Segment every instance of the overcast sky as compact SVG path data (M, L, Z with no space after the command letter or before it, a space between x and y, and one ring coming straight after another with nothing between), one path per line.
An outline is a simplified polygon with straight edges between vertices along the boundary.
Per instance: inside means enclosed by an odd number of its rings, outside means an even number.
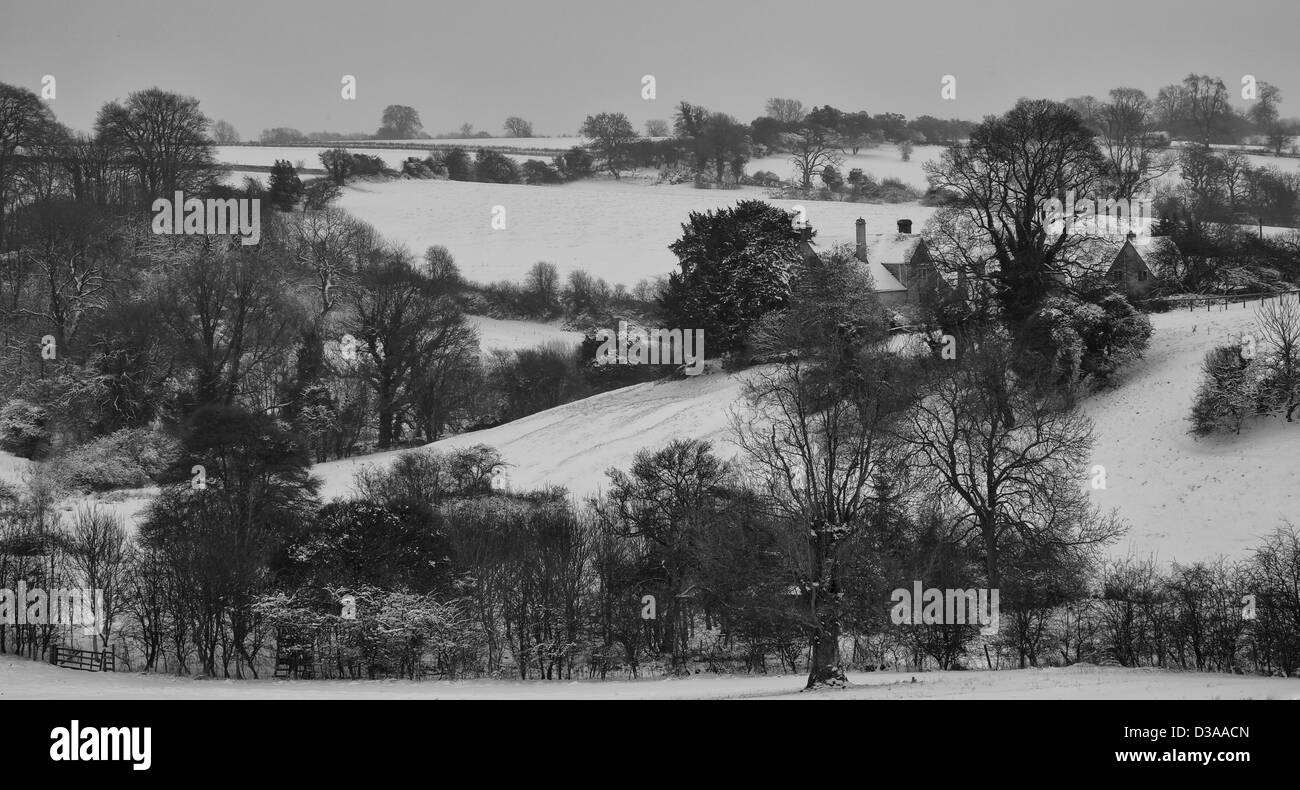
M207 116L232 122L246 140L275 125L309 131L374 132L387 104L413 105L430 133L449 132L466 122L497 135L507 114L524 116L539 134L573 133L588 113L624 111L640 129L647 118L668 118L682 98L751 121L771 95L846 109L973 119L1005 110L1019 97L1103 96L1112 86L1135 86L1150 93L1192 71L1220 76L1240 106L1240 77L1250 73L1283 89L1283 116L1300 116L1300 1L1254 0L1245 3L1151 0L1054 3L1001 0L878 2L874 0L645 0L456 0L350 0L223 0L101 0L90 2L0 0L0 81L39 90L43 74L57 77L57 97L50 105L62 123L87 131L103 102L152 85L198 97ZM342 100L339 80L345 73L357 76L357 100ZM641 79L649 73L658 81L655 101L641 99ZM956 76L957 100L939 99L944 74Z

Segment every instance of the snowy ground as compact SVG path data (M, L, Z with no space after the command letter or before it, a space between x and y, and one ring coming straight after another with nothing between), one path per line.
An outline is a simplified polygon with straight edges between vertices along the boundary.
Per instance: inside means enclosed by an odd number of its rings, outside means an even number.
M581 332L564 330L557 324L539 322L496 319L483 316L468 316L469 321L478 331L480 348L485 354L495 349L505 349L514 350L530 348L553 342L559 342L571 345L581 343L584 336Z
M858 154L845 153L839 169L842 176L846 177L852 169L859 168L879 182L887 178L896 178L923 192L929 185L922 166L928 161L937 160L945 149L941 146L931 145L915 145L909 161L903 161L895 144L883 144L874 148L860 149ZM773 172L782 179L796 179L795 168L788 153L750 160L746 165L746 172L752 174L760 170Z
M849 689L801 693L806 675L698 675L681 679L566 681L471 680L467 681L351 681L201 680L123 672L98 674L58 668L39 662L0 656L0 699L595 699L729 699L756 698L857 699L1300 699L1300 680L1086 666L1052 669L907 673L849 673Z
M410 180L357 183L346 187L338 205L373 226L387 239L405 244L417 254L437 243L449 248L465 277L473 281L521 280L528 269L539 260L555 263L562 275L579 267L595 276L631 287L641 279L669 273L677 264L667 246L679 238L690 212L727 207L742 199L768 199L766 189L704 190L688 185L648 185L642 182L593 179L555 186L500 185L462 182ZM801 204L817 233L816 240L822 248L833 242L853 242L857 217L866 218L868 233L895 233L897 219L911 219L917 233L935 210L916 203L886 205L842 202L769 200L788 211ZM494 208L505 208L505 229L493 229Z
M519 138L500 137L488 138L450 138L393 140L384 142L399 144L408 144L416 148L426 148L430 146L459 146L467 148L493 148L500 147L523 148L555 151L557 153L568 150L575 146L581 146L587 143L587 139L579 136L568 136L564 137L541 137ZM367 140L339 143L351 145L364 145Z
M1248 421L1240 436L1221 436L1197 440L1187 433L1188 419L1205 352L1233 336L1255 331L1255 304L1174 312L1152 316L1156 332L1145 358L1133 365L1120 387L1085 399L1082 409L1095 421L1098 437L1092 461L1106 468L1106 489L1090 491L1094 501L1104 509L1115 508L1131 525L1129 537L1116 548L1116 553L1156 554L1160 560L1184 562L1205 559L1220 553L1237 557L1288 518L1300 525L1300 424L1273 417Z
M712 440L719 455L733 456L738 450L731 442L729 412L733 407L743 411L741 398L744 375L728 375L708 370L700 375L679 380L646 383L609 392L564 405L496 427L448 438L427 447L444 451L484 444L497 448L508 465L505 475L510 487L523 490L550 484L567 487L578 499L596 492L606 484L605 470L613 466L626 468L637 451L649 447L655 450L677 437ZM355 472L363 465L389 465L400 451L323 463L312 469L324 482L322 497L350 495Z

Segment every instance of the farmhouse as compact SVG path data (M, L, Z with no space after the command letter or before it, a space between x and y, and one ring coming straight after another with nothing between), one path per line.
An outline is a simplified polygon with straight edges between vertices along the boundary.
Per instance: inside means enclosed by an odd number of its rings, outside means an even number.
M1129 298L1144 298L1153 287L1155 276L1178 251L1170 237L1139 236L1131 232L1124 237L1102 236L1082 236L1079 245L1073 252L1073 261L1068 270L1068 277L1076 281L1087 276L1103 275Z
M935 289L946 284L945 280L939 275L923 238L912 233L912 221L906 219L898 220L896 233L867 234L865 219L859 218L856 223L855 257L862 262L874 281L875 289L884 305L893 306L921 304ZM804 256L817 256L815 247L806 233L800 247Z

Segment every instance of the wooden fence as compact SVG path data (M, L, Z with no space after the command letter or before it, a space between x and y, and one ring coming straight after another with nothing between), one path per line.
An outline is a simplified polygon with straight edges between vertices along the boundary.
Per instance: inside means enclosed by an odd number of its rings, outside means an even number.
M1182 309L1185 305L1191 312L1203 305L1208 312L1217 306L1221 311L1228 309L1230 305L1240 302L1244 310L1247 303L1274 298L1286 299L1293 298L1300 302L1300 289L1292 289L1287 291L1216 295L1181 295L1144 300L1139 303L1148 303L1158 301L1162 301L1170 305L1171 309Z
M59 646L52 646L51 651L51 663L56 666L67 668L96 672L115 671L115 654L111 651L91 651Z

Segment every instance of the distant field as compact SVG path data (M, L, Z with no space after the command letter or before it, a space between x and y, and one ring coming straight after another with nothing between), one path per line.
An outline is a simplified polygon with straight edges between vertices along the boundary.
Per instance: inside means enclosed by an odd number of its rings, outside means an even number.
M535 347L550 343L557 342L573 345L581 343L584 337L583 333L565 330L556 324L538 322L495 319L484 316L470 316L469 319L478 332L480 348L485 355L496 349L512 350Z
M383 142L394 144L406 143L418 147L433 145L458 145L468 148L491 147L509 147L547 149L558 151L563 151L586 143L586 137L569 137L496 138L461 138L390 140ZM373 141L350 141L358 145L363 145ZM338 144L349 144L348 140Z
M727 207L742 199L767 199L766 189L702 190L686 185L667 185L591 180L549 187L440 181L405 180L348 185L338 205L376 227L386 238L405 244L417 254L433 244L445 245L455 257L463 275L473 281L519 280L536 261L551 261L564 273L579 267L610 282L631 286L641 279L669 273L677 263L667 246L678 238L690 212ZM935 210L912 203L882 205L838 202L808 201L803 203L820 245L853 241L855 219L865 217L869 233L895 232L897 219L912 219L914 231L919 231ZM506 230L494 230L491 223L494 205L505 208ZM771 200L774 204L793 210L798 201Z
M871 175L878 181L891 177L896 178L920 190L927 188L927 181L922 166L928 161L938 159L944 149L942 146L924 145L915 146L909 161L904 163L896 146L892 144L886 144L872 149L861 149L857 155L844 154L840 171L842 176L847 176L852 168L861 168L865 174ZM760 170L770 171L783 179L795 179L795 169L789 153L751 160L746 166L746 171L751 174ZM816 183L820 187L820 179Z

